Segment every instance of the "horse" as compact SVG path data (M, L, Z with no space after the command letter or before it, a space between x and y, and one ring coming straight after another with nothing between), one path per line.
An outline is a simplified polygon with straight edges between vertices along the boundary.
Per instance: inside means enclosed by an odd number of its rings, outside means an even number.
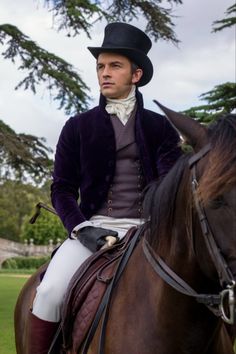
M144 234L137 243L117 283L113 289L106 320L106 327L100 321L86 353L90 354L200 354L234 354L233 344L235 337L236 311L235 289L236 273L236 115L229 114L219 119L208 127L203 126L197 121L171 110L156 102L187 143L192 147L192 151L183 155L161 182L153 182L146 192L144 207L147 217L147 226ZM17 354L26 354L27 316L39 278L40 270L26 284L19 296L15 310L15 333ZM73 348L65 353L85 353L83 348Z

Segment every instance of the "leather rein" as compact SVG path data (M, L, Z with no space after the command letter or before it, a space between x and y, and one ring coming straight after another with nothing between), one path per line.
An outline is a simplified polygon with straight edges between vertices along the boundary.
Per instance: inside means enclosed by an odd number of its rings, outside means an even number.
M195 298L197 302L201 303L207 306L216 316L221 317L223 321L231 325L236 324L236 318L235 297L234 293L235 287L235 280L220 250L216 243L215 239L210 227L205 210L197 194L198 183L197 178L197 170L196 166L198 161L202 159L211 149L211 145L207 144L197 153L190 158L188 163L191 170L191 182L192 192L196 209L205 243L218 274L220 284L223 290L218 294L199 294L182 279L162 260L160 256L155 253L146 239L144 237L142 245L145 257L155 271L166 283L179 292L185 295Z

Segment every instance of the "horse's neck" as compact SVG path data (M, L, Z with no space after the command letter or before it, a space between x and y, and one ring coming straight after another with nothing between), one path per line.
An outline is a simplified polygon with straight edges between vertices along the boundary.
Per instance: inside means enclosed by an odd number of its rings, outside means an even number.
M139 336L143 339L137 348L137 352L141 352L147 349L148 343L145 338L146 333L152 333L155 327L157 341L152 343L146 352L152 354L156 353L156 348L163 343L163 348L167 348L166 353L176 353L176 348L180 347L188 349L195 346L199 349L199 354L212 335L212 330L216 325L216 320L209 317L208 309L203 307L201 310L201 315L199 315L199 305L192 299L175 291L158 276L146 258L144 254L141 241L136 248L130 259L124 274L121 278L116 291L115 291L118 296L114 301L113 312L112 316L114 320L118 320L122 316L122 312L126 309L131 328L135 328L138 338ZM187 259L181 259L182 263L181 267L186 269ZM171 336L172 340L170 343L165 339ZM200 343L195 342L195 338L201 338ZM184 352L193 353L197 351L184 351L180 351L180 353ZM145 348L140 347L145 342ZM190 276L185 270L185 275ZM145 327L145 333L142 331ZM184 335L187 334L187 339ZM140 322L140 315L142 319Z
M182 268L191 267L195 262L195 256L193 246L193 242L192 238L193 236L192 203L192 198L189 178L185 177L182 181L179 187L175 203L173 220L168 224L164 231L160 230L157 230L157 238L159 237L158 232L165 232L166 236L162 234L160 238L161 242L155 250L170 266L173 266L176 271Z
M203 240L201 228L198 217L194 211L191 186L189 173L187 170L179 186L175 202L173 218L171 222L164 223L165 227L163 229L157 230L155 237L161 241L156 243L157 247L153 249L167 264L174 272L198 292L207 292L212 290L212 285L205 273L205 269L209 262L209 256L206 257L207 250ZM199 253L199 248L201 252Z

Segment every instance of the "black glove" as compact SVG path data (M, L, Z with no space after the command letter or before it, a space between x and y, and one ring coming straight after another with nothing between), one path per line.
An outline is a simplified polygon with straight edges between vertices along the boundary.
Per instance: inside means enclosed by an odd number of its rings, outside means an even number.
M119 239L118 237L118 233L115 231L102 228L99 227L87 226L83 228L79 230L78 230L77 234L78 236L78 240L87 248L92 252L94 252L98 251L101 247L105 245L106 241L106 236L111 236L116 237L117 241Z

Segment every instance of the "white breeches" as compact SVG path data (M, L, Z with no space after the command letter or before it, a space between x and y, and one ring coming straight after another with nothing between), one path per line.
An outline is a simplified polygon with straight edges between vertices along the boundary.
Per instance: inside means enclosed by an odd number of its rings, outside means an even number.
M57 251L50 262L41 284L38 286L32 309L33 314L43 320L54 322L59 322L61 317L61 308L64 296L66 292L69 283L72 277L79 267L92 253L91 251L81 244L78 240L66 239ZM127 224L125 229L123 223L122 227L112 227L113 230L118 231L119 238L123 238L130 227L139 225L137 224L139 223ZM96 225L102 227L108 226L96 223Z
M37 288L37 290L33 305L33 314L41 319L54 322L59 322L61 315L61 306L64 294L73 275L81 264L93 253L85 247L77 240L66 239L57 251L50 262L41 284Z

